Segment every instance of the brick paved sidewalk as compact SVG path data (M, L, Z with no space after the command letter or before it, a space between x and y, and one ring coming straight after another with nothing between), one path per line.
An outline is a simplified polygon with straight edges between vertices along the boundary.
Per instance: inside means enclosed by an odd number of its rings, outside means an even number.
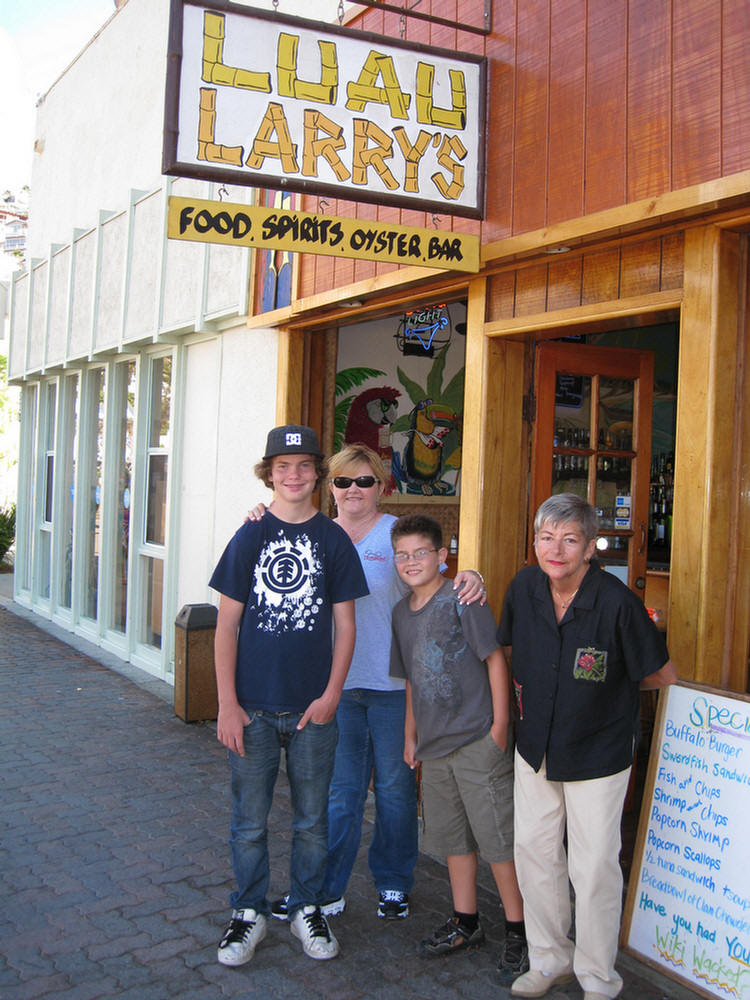
M70 646L0 604L0 999L7 1000L126 998L133 1000L306 997L324 1000L507 999L493 972L504 926L495 895L480 888L480 910L488 941L481 950L437 960L421 960L415 944L447 916L449 895L445 868L424 856L420 857L410 919L394 924L378 920L365 857L372 824L366 821L363 845L347 895L347 912L331 922L342 948L337 960L317 963L305 957L286 925L275 920L251 964L230 970L216 963L216 946L227 918L231 876L227 843L230 802L225 758L212 725L186 725L174 715L170 703ZM286 887L290 817L288 789L282 775L271 817L272 892L280 894ZM693 995L626 957L620 963L626 980L625 1000L682 1000ZM576 986L550 992L551 1000L582 995Z

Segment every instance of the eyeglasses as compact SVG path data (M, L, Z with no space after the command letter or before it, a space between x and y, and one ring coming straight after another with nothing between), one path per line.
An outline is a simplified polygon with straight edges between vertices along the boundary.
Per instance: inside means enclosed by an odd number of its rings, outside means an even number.
M395 563L404 564L413 559L417 561L423 561L428 557L430 553L439 551L434 548L432 549L419 549L412 553L400 552L396 552L393 558Z
M370 488L375 485L378 480L373 476L364 475L354 478L343 476L334 477L332 481L335 487L341 489L348 489L354 483L360 488Z

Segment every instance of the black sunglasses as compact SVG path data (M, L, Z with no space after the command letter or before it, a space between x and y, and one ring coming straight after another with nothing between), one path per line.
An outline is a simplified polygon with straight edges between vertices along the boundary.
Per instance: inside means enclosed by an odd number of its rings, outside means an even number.
M334 477L332 481L334 486L340 489L347 489L354 483L361 488L369 488L375 485L377 481L376 477L364 475L354 478L343 476Z

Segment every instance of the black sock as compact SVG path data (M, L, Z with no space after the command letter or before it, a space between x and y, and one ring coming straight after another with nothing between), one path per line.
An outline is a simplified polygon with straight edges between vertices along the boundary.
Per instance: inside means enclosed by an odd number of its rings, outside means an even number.
M472 914L462 913L454 909L454 915L460 925L466 930L472 932L476 930L478 926L478 913L476 912Z
M510 921L506 919L505 924L506 933L513 933L525 940L526 940L525 924L523 920L519 921Z

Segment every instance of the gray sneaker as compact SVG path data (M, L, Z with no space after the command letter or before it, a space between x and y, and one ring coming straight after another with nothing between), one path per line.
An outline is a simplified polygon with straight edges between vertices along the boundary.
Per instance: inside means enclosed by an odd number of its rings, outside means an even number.
M256 948L266 935L266 917L250 908L242 910L234 910L229 924L219 944L217 956L219 963L230 966L240 966L251 960Z
M513 932L507 932L502 945L497 970L501 981L504 985L508 985L529 970L528 946L525 938Z
M301 941L305 954L314 959L322 960L335 958L338 954L339 948L337 940L330 931L326 920L318 906L308 905L298 910L291 922L291 933Z

